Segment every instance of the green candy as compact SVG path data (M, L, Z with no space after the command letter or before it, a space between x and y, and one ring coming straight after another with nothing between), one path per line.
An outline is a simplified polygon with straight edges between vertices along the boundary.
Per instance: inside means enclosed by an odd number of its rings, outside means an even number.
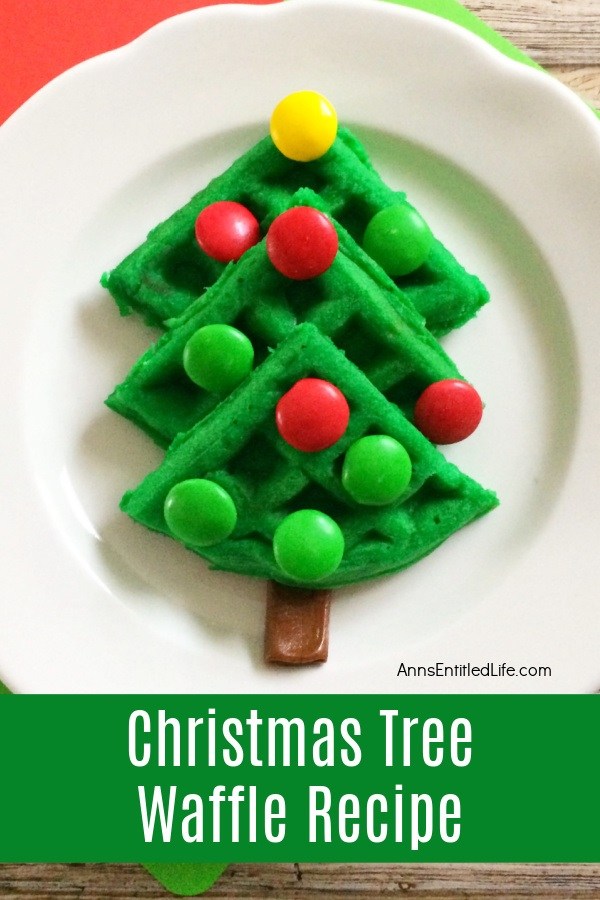
M379 211L370 221L364 234L363 243L364 250L381 266L388 275L394 278L406 275L414 271L422 265L428 257L434 242L434 237L428 225L418 212L405 202Z
M252 344L248 337L234 327L223 324L213 324L202 327L188 340L183 353L183 365L187 375L193 382L207 391L220 394L228 394L246 378L252 370L254 358L254 352Z
M198 547L214 545L226 539L234 530L237 519L236 507L229 493L213 481L202 479L191 479L176 484L169 492L164 505L164 515L167 526L174 536L185 543Z
M317 581L330 575L337 570L341 562L345 547L343 534L336 522L328 516L316 510L304 509L290 514L280 523L275 532L273 546L276 562L284 573L289 577L305 583Z
M411 460L404 446L392 437L385 435L370 435L357 440L347 451L342 468L342 482L344 487L357 503L378 506L392 503L404 493L410 482L412 471Z

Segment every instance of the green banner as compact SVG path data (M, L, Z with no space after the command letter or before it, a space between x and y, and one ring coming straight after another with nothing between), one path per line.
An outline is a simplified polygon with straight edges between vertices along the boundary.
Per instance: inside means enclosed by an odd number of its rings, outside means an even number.
M53 696L0 696L2 804L0 862L84 861L213 862L229 859L239 862L301 860L343 862L596 862L600 861L600 776L597 769L600 740L600 698L596 696L380 696Z

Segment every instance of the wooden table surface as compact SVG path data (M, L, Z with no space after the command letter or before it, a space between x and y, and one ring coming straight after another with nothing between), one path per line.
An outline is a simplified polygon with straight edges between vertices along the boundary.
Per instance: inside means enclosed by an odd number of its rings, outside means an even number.
M254 898L265 897L310 900L343 898L408 896L430 900L505 898L600 898L600 865L337 865L310 865L291 863L287 865L231 865L205 898ZM600 0L466 0L465 5L570 86L600 107ZM100 898L157 900L171 896L138 865L60 865L0 865L0 897L40 898Z

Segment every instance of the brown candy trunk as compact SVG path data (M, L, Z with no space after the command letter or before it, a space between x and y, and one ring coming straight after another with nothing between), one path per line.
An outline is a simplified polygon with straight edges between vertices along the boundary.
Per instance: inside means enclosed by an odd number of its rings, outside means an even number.
M303 665L326 661L328 654L328 637L331 590L304 589L285 586L271 581L268 586L265 631L265 662L286 665Z

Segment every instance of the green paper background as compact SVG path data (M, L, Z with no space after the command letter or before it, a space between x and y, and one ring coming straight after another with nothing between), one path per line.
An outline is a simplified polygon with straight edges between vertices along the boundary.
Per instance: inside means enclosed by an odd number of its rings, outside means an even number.
M225 869L228 864L208 863L157 863L153 864L145 864L145 868L154 877L169 891L180 896L192 896L201 894L208 890Z

